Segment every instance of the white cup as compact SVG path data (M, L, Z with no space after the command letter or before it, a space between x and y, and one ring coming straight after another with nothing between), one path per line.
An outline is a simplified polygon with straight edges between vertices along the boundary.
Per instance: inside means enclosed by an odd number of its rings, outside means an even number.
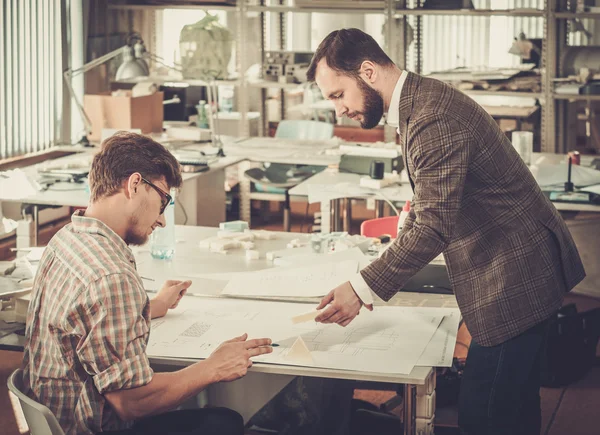
M514 147L525 163L526 165L530 165L532 156L533 148L533 133L529 131L513 131L512 134L512 143Z

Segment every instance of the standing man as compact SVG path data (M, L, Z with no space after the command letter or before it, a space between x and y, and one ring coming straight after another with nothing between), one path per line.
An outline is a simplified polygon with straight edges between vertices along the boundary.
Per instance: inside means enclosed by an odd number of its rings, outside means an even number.
M555 208L543 194L531 173L492 118L474 101L449 85L399 69L370 36L357 29L343 29L329 34L318 47L308 71L308 79L316 82L325 97L333 101L337 116L346 116L360 122L363 128L374 128L386 112L386 122L397 128L403 149L404 162L414 193L411 212L395 242L385 253L351 280L331 291L317 308L327 307L315 320L325 323L350 324L363 305L372 311L372 291L387 302L417 272L440 253L444 254L450 279L463 317L473 337L462 382L459 407L459 425L463 434L540 434L540 357L548 320L561 306L565 294L584 278L585 273L575 245L565 224Z

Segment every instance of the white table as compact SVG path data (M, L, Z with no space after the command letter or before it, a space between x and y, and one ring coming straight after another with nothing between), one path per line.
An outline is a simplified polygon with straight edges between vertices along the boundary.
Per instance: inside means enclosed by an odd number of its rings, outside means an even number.
M248 376L236 382L211 386L208 391L208 399L211 404L231 407L241 413L246 419L250 417L272 398L296 376L308 376L367 381L406 384L404 401L405 415L410 416L405 423L405 434L415 434L417 399L417 386L424 386L430 384L436 375L432 367L415 367L409 375L387 374L255 363ZM299 234L277 233L276 240L256 240L256 248L260 253L260 260L246 260L244 250L235 250L226 255L212 253L199 247L199 241L216 235L217 229L211 228L176 226L177 241L175 257L170 261L152 259L148 250L144 247L134 250L140 275L158 280L166 278L171 274L185 278L186 272L191 275L239 272L257 270L273 267L272 262L266 260L265 254L270 251L282 250L292 238L298 238ZM425 295L413 293L400 293L391 300L391 305L406 306L434 306L457 307L454 296L440 295ZM151 359L151 363L163 369L172 370L192 364L198 360L162 357ZM218 295L218 291L195 287L193 282L188 293L195 296L188 297L214 296ZM250 393L253 400L247 401ZM381 300L375 304L384 304ZM316 303L318 298L311 302Z
M342 183L350 183L357 186L360 184L360 179L363 175L348 173L342 173L334 169L330 169L314 175L291 189L289 193L293 197L308 197L309 193L309 186L314 185L336 185ZM410 184L407 180L398 186L382 189L382 193L390 200L394 202L403 202L408 200L412 200L413 194ZM333 231L340 231L342 228L347 231L348 227L348 219L343 219L343 213L341 209L343 199L339 198L331 201L330 208L331 224ZM560 202L552 202L557 210L567 212L600 212L600 206L591 204L566 203ZM350 200L346 200L345 214L347 218L350 216ZM348 199L355 198L363 198L367 196L349 196Z
M283 139L270 137L256 137L246 138L222 137L224 153L229 157L236 157L243 161L238 166L238 174L240 193L240 219L250 222L251 218L251 182L243 175L247 170L259 163L273 163L299 165L330 166L338 166L341 156L334 152L330 155L329 151L338 149L340 141L336 138L326 141L302 140ZM184 150L203 150L210 149L210 146L201 144L191 144L178 148Z
M335 169L328 169L313 176L294 187L289 192L291 197L309 197L309 186L314 185L325 185L332 186L343 183L348 183L356 186L360 186L360 179L366 175L339 172ZM329 204L326 203L321 205L322 216L327 214L327 209L329 206L330 226L332 231L348 231L351 218L351 200L355 199L368 198L368 195L351 195L344 198L340 198L332 199ZM389 200L393 202L404 202L412 199L413 193L410 185L407 181L400 184L381 189L381 193ZM371 196L376 202L376 217L383 215L383 207L385 200L380 196Z
M219 159L211 164L207 171L194 173L182 173L183 187L177 199L176 216L176 222L191 225L217 226L226 219L225 205L226 201L224 188L225 180L225 168L238 163L243 159L237 157L230 156ZM39 218L39 210L45 206L61 206L86 207L89 202L89 194L87 184L83 183L57 182L45 190L38 191L31 195L17 197L4 191L0 195L0 202L12 202L32 205L32 222L26 226L32 229L31 240L34 246L38 244ZM60 147L52 150L77 151L74 154L21 169L33 179L38 179L37 171L46 166L56 168L90 164L94 155L99 149L89 149Z

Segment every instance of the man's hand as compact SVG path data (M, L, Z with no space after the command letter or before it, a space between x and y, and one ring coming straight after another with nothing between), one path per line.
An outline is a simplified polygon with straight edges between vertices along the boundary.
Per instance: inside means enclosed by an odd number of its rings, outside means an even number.
M267 354L272 352L271 339L266 338L247 340L247 333L241 336L227 341L221 344L206 360L214 370L216 383L223 381L227 382L236 380L246 375L248 368L252 366L251 357Z
M167 313L168 309L172 309L176 308L179 302L192 283L190 280L187 281L167 280L156 296L151 302L151 314L152 318L162 317Z
M336 323L345 327L358 315L363 304L348 281L333 290L326 296L322 300L316 310L322 309L329 304L328 308L315 318L315 322L326 323ZM369 311L373 310L372 304L364 305Z

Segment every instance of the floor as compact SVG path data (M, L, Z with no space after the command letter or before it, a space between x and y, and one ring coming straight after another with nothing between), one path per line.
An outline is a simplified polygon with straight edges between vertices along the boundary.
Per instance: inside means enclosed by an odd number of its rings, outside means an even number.
M565 388L553 389L543 388L541 392L542 402L542 435L594 435L600 433L600 362L581 380ZM1 427L0 432L4 435L28 434L22 419L14 412L6 386L6 381L10 373L19 366L22 356L19 352L0 351L0 421ZM312 224L312 215L316 209L311 207L307 213L305 204L293 204L292 231L300 231L301 224L304 232L308 231L307 225ZM355 393L355 397L377 404L383 403L393 396L393 392L360 390ZM575 302L580 312L600 306L600 300L582 296L568 295L566 302ZM360 220L373 217L373 212L359 208L353 211L354 220L351 232L358 232ZM456 422L456 410L450 409L437 409L438 419L448 423ZM269 223L255 222L252 226L273 230L281 230L281 222L278 216L274 216ZM455 429L440 428L436 434L450 434L457 433ZM393 412L400 413L401 407Z

